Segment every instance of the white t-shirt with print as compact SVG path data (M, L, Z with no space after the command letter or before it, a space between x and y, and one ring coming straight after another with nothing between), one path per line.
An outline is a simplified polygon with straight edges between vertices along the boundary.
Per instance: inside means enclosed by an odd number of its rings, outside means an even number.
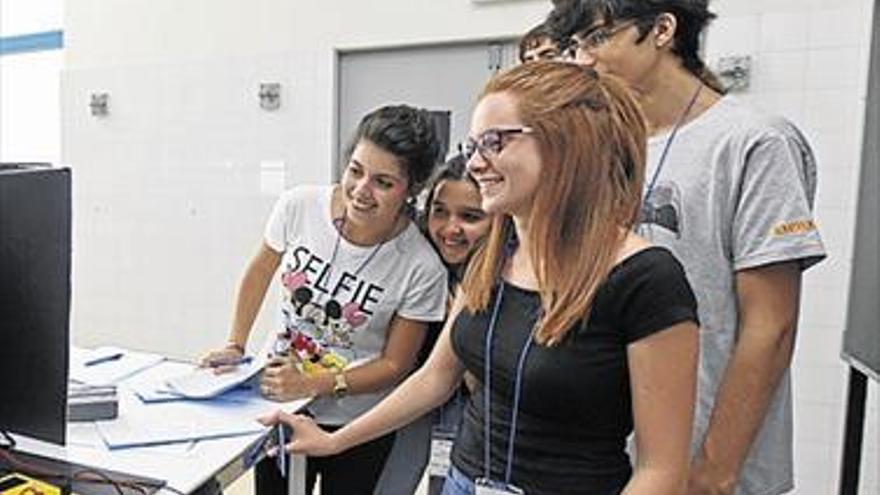
M382 355L389 325L395 315L411 320L426 322L440 321L444 318L447 295L446 270L436 252L412 222L394 238L373 246L358 246L338 234L331 215L332 186L299 186L283 193L276 204L265 229L265 242L272 249L283 254L281 265L282 297L277 331L291 330L312 349L350 366L369 361ZM315 400L309 408L320 424L343 425L377 404L391 389L379 393L353 394L342 398L324 397Z

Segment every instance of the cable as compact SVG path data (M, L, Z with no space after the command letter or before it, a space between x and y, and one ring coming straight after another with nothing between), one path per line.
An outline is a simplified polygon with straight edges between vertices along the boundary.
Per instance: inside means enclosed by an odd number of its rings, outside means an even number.
M0 439L2 439L2 442L0 442L0 449L13 449L16 445L14 438L5 430L0 430Z
M75 471L70 475L47 469L32 463L18 459L5 447L0 450L0 459L12 469L27 475L50 480L59 480L65 485L71 485L75 482L109 485L120 495L126 495L125 489L145 495L163 487L175 493L183 495L181 492L169 486L165 482L159 481L133 480L120 480L112 477L100 470L92 468L85 468ZM14 441L3 431L3 436L14 445Z

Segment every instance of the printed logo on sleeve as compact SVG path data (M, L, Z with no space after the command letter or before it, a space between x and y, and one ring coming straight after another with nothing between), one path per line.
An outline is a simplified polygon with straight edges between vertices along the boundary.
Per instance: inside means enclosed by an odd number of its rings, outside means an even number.
M792 235L800 235L815 231L818 229L814 221L810 219L804 219L802 220L797 220L778 224L771 229L771 232L774 237L782 237Z

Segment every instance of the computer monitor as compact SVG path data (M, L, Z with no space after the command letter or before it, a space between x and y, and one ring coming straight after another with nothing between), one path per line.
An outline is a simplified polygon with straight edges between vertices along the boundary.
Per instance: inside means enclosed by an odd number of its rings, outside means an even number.
M0 164L0 429L63 445L65 438L66 399L68 373L71 254L71 174L69 169L50 167L44 164Z

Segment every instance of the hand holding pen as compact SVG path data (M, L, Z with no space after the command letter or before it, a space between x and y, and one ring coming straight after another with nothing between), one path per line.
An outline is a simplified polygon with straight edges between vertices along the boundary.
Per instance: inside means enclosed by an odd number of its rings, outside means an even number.
M260 390L262 395L271 400L283 402L308 397L316 396L315 384L311 378L300 371L298 365L298 355L293 351L288 357L274 357L270 359L263 371L260 382Z
M297 454L304 454L312 456L320 456L335 455L351 446L344 444L339 434L329 433L325 431L310 417L300 414L291 414L278 410L270 414L263 416L258 419L265 426L284 425L292 429L292 433L285 440L290 439L286 444L275 446L268 451L268 455L272 456L279 455L284 451Z

